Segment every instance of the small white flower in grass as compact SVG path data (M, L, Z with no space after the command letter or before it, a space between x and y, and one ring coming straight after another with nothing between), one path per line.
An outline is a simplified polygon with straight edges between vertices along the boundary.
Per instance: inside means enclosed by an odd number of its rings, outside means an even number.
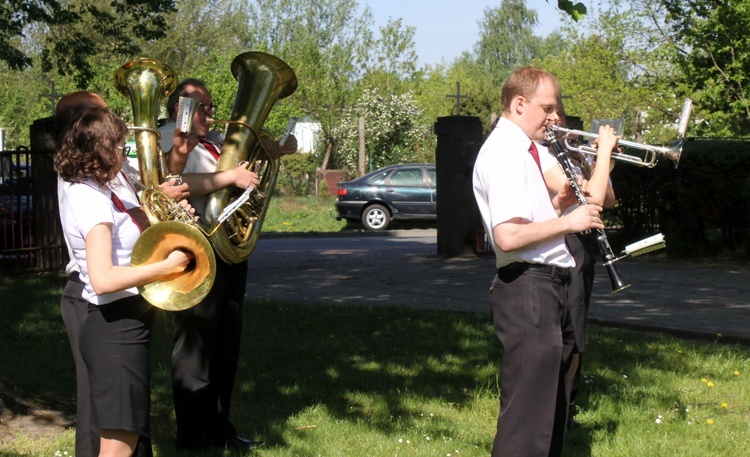
M406 443L409 444L410 444L410 440L406 440Z
M429 436L425 436L425 438L428 442L430 439L430 437Z
M398 441L400 443L404 442L403 441L403 439L399 438Z
M623 375L624 380L625 379L628 379L628 376L627 375Z

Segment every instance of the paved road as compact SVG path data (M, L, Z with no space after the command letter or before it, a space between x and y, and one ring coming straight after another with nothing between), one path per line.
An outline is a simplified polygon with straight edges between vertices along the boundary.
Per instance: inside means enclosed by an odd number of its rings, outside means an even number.
M437 242L434 230L390 232L380 236L343 236L286 238L262 237L250 258L246 298L282 300L302 302L378 306L408 306L416 309L487 312L487 290L494 273L494 255L445 259L437 255ZM670 261L652 253L616 263L623 279L633 286L617 294L613 294L605 269L598 265L590 314L591 323L664 331L690 337L717 338L720 333L724 340L750 344L750 268Z

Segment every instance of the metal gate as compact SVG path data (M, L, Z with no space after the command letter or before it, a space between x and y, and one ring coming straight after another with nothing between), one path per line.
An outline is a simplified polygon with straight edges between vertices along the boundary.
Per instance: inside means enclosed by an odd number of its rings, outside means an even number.
M24 147L11 151L0 151L0 271L4 274L34 271L62 270L67 262L67 252L64 247L58 212L56 184L57 178L52 162L52 153L31 151Z

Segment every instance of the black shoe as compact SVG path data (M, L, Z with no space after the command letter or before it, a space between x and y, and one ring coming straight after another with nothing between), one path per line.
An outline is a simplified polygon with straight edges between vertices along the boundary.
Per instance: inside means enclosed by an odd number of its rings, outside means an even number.
M261 441L250 440L239 436L234 436L234 437L227 439L224 444L226 448L229 448L248 451L253 450L265 444Z

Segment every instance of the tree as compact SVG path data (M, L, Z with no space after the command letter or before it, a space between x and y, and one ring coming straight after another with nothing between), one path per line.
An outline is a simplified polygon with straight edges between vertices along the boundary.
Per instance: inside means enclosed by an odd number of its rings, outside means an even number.
M368 31L363 33L362 52L365 74L360 83L364 86L372 86L394 92L404 92L407 83L413 81L418 75L416 64L417 58L414 41L415 28L410 26L403 26L401 18L397 19L389 19L387 25L379 28L380 36L376 39L371 38L372 34Z
M163 36L166 25L163 15L174 9L175 0L131 0L120 2L100 3L83 0L67 2L55 0L4 0L0 7L0 60L4 61L10 69L21 70L32 66L36 53L41 56L41 68L46 72L56 69L59 75L73 75L79 88L85 88L93 76L91 57L104 52L135 54L139 51L135 39L153 40Z
M320 151L322 168L326 169L337 140L333 132L344 113L356 99L356 83L363 73L362 64L366 57L362 31L370 29L373 21L369 8L365 8L361 15L356 15L360 5L354 0L256 0L248 9L255 22L248 41L258 48L266 49L282 57L295 69L299 82L299 87L289 103L297 106L304 113L320 122L325 151Z
M242 3L232 0L193 0L189 2L182 2L178 10L164 15L169 25L164 36L157 40L147 41L140 44L144 54L163 61L171 66L182 79L189 77L198 77L197 73L205 74L215 71L232 80L228 64L220 68L210 65L214 63L225 64L237 55L252 48L248 44L248 28L252 21ZM217 54L222 58L216 59Z
M446 90L454 91L455 83L460 83L462 93L472 97L462 103L461 114L478 117L488 129L493 115L499 115L501 108L500 89L507 78L514 69L520 66L529 65L533 59L539 59L547 52L557 52L555 48L548 46L546 40L533 34L533 30L538 21L536 11L527 9L524 0L503 0L498 8L485 8L483 18L479 25L479 41L475 44L473 54L465 53L458 57L447 72L447 80L440 89L444 110L440 115L447 115L454 112L455 103L448 102L445 98Z
M414 121L419 118L419 111L411 94L388 94L375 88L364 91L356 104L346 113L340 124L333 131L338 140L333 161L338 167L353 170L358 170L359 144L359 118L363 116L365 123L365 143L371 169L379 168L384 166L412 161L416 145L425 129Z
M695 125L698 134L721 136L731 136L746 135L750 120L750 85L747 78L750 73L750 3L746 0L699 0L688 2L672 0L643 0L653 13L652 17L656 24L662 16L667 27L675 32L672 36L665 36L671 44L673 60L681 71L682 78L678 81L695 101L703 122ZM673 36L679 37L678 42Z
M580 27L567 26L562 29L557 52L534 63L556 74L562 85L566 112L570 115L581 117L586 130L593 119L616 119L621 118L625 120L625 137L631 140L660 144L674 139L684 96L684 92L678 82L681 73L664 58L665 48L662 40L655 39L653 27L644 20L643 10L636 8L618 10L617 1L603 7L602 12L589 15L583 20Z
M527 9L525 5L525 0L503 0L500 6L496 8L485 8L484 17L480 25L480 38L475 47L475 51L478 64L489 74L498 86L502 84L510 73L517 67L527 65L538 53L542 39L533 34L533 29L538 23L536 11Z

